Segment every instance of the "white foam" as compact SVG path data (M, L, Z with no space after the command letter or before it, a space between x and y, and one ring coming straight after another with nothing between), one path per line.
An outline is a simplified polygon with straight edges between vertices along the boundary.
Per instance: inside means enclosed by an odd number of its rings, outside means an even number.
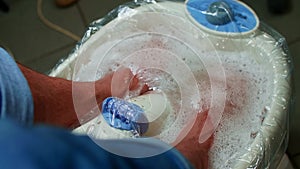
M231 105L231 108L227 109L223 115L223 117L215 135L214 143L210 151L210 168L233 168L237 160L247 151L260 129L262 121L265 115L265 106L270 105L272 100L271 95L273 88L273 80L274 76L272 73L272 65L265 65L266 61L261 63L256 60L255 53L252 51L237 53L227 53L225 52L221 53L221 57L224 63L227 77L227 98L228 100L227 105Z
M209 154L210 159L209 168L232 168L237 159L246 152L259 130L265 113L264 108L269 105L272 100L270 94L273 87L273 77L271 65L266 65L266 60L257 60L256 53L251 50L237 52L221 51L217 53L209 51L201 51L201 56L196 55L181 43L167 39L150 36L146 37L144 35L141 39L137 38L131 40L127 43L118 45L118 51L112 51L108 54L109 58L105 58L99 65L99 60L103 55L94 55L88 63L78 71L77 75L75 76L77 80L96 80L93 71L97 70L96 79L103 76L107 73L115 70L121 65L129 67L138 74L141 81L147 83L150 88L164 92L170 102L172 110L166 120L165 132L158 136L156 136L168 143L172 143L186 123L189 115L199 111L209 109L210 105L211 91L211 81L221 79L223 75L217 74L208 74L206 66L210 65L210 71L220 68L214 66L213 62L204 64L202 60L209 60L216 57L220 58L226 74L227 93L226 108L219 126L214 136L214 142ZM175 78L174 72L178 72L178 69L183 69L182 64L188 65L196 80L199 88L200 97L191 90L189 95L182 95L180 88L180 81L183 81L185 85L181 90L194 89L194 85L189 76L181 75L181 78ZM152 45L153 48L164 49L153 52L153 50L148 51L142 50L144 45ZM172 54L164 52L164 50L173 51L178 58L167 61L164 57L172 57ZM147 68L151 63L160 65L163 67L156 67ZM131 51L139 51L135 55L131 56ZM145 57L140 59L134 58L141 55L145 55ZM182 100L185 100L188 105L182 105ZM99 135L102 138L109 138L109 133L107 136ZM131 45L130 50L127 46L131 43L137 45ZM127 137L132 135L121 135L119 137ZM124 57L128 57L124 62ZM147 44L144 42L153 42ZM161 55L158 57L154 56Z

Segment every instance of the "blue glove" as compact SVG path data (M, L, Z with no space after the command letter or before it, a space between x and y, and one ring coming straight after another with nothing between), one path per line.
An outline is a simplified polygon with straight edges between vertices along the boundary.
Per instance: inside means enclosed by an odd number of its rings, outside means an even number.
M107 123L111 126L118 129L132 131L136 136L136 134L141 135L147 131L148 127L148 121L146 116L145 115L144 110L137 105L115 97L109 97L103 101L102 108L102 114Z

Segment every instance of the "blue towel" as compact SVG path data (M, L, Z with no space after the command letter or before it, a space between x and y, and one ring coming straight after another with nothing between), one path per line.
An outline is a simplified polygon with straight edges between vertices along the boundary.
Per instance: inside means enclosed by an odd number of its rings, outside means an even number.
M17 121L22 124L31 125L33 122L33 101L30 89L26 80L14 60L4 49L0 48L0 119L12 119Z

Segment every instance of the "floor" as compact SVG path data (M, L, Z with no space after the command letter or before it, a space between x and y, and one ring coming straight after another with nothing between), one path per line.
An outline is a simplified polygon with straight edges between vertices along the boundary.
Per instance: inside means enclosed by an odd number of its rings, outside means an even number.
M38 17L37 12L37 0L3 0L10 6L10 11L7 13L0 11L0 45L10 50L17 61L41 73L46 73L54 67L58 61L66 56L74 48L76 41L62 34L55 31L44 25ZM255 10L260 19L281 33L287 40L290 52L294 60L295 90L296 101L294 110L290 116L290 139L288 152L293 161L295 166L300 166L300 99L296 99L300 97L300 26L299 18L300 14L300 0L290 0L291 4L291 8L286 12L282 14L272 14L268 9L267 0L243 0ZM42 6L43 13L49 20L81 37L84 33L86 28L90 22L103 16L118 5L129 0L80 0L77 4L67 8L57 8L54 3L54 0L44 0Z

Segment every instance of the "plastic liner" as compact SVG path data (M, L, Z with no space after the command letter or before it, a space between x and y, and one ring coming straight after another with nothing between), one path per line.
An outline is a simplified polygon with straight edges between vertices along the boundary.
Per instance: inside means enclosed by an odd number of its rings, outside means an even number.
M239 151L229 154L227 158L212 159L215 155L210 155L210 168L276 168L287 147L289 131L288 126L288 117L291 106L291 92L292 60L289 53L286 41L279 33L261 21L256 20L257 26L252 27L245 32L239 31L232 32L228 31L218 31L219 26L215 26L208 29L192 17L188 12L186 3L183 1L172 1L136 0L120 6L113 10L104 17L91 23L82 39L67 58L61 60L49 75L64 78L71 80L78 80L76 75L79 71L76 62L83 57L87 60L91 58L92 53L87 50L98 45L107 45L107 42L114 42L110 46L120 39L127 37L131 34L151 33L169 35L175 36L189 46L198 47L204 54L207 52L213 53L221 57L223 53L229 52L230 53L235 52L238 57L246 57L245 52L252 53L251 57L255 62L255 64L266 66L265 70L271 72L265 76L271 79L271 83L261 88L269 93L264 99L257 101L263 104L260 114L261 123L258 129L253 131L248 139L250 140L248 146L240 147ZM225 125L222 125L222 119L216 123L216 137ZM199 13L207 13L207 9L199 9ZM224 145L224 147L237 147L240 145ZM241 63L241 67L240 71L244 71L245 64ZM141 18L146 19L150 22L148 25ZM231 25L235 31L238 26ZM139 16L146 13L144 18ZM144 26L139 24L140 22L144 22ZM219 25L226 25L225 21ZM128 49L135 47L128 45ZM215 67L212 65L207 65L206 67ZM234 0L234 3L242 3ZM128 31L127 27L133 30ZM219 160L219 164L214 163ZM257 18L254 12L254 18ZM199 65L204 63L199 62Z

